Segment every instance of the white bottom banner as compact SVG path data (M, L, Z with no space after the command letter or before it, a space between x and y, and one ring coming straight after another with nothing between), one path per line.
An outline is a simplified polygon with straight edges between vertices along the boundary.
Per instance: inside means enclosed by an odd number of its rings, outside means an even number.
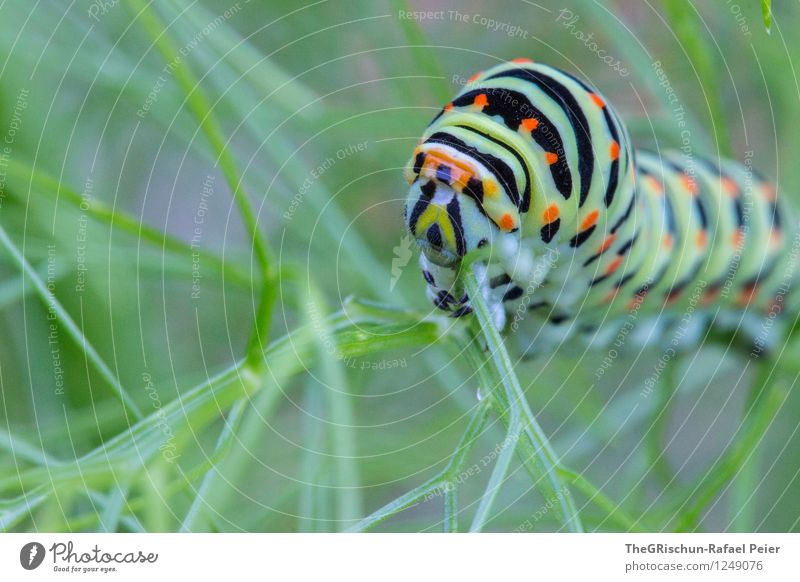
M397 581L442 579L463 580L535 579L576 580L579 575L592 580L800 580L800 537L796 534L480 534L474 535L414 534L3 534L0 538L0 580L102 579L119 581L185 579L194 575L207 579L248 580L298 580Z

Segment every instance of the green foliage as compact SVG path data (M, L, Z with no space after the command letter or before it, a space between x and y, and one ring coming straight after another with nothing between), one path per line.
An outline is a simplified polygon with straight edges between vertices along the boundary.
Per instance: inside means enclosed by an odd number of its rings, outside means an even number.
M772 0L761 0L762 14L763 21L767 32L771 34L772 20Z
M500 60L526 55L578 72L600 87L618 108L640 144L679 147L683 140L671 100L652 64L658 61L685 111L693 152L755 152L754 163L793 197L799 183L796 86L787 73L798 61L800 50L761 33L742 42L741 22L728 10L676 1L616 7L577 0L567 8L580 19L567 28L556 10L508 1L480 5L480 15L521 26L516 36L450 17L448 11L468 12L462 4L434 3L446 16L425 21L399 17L418 2L243 3L127 0L93 15L68 6L34 7L16 0L0 7L0 45L8 58L0 76L0 132L13 138L0 162L0 306L5 330L0 358L0 529L72 531L592 531L797 530L798 402L795 388L800 350L796 336L743 367L740 344L721 336L670 361L652 395L642 389L663 353L658 347L620 352L606 368L607 349L583 354L564 350L528 361L507 350L481 300L471 321L456 322L430 310L409 241L402 239L403 166L424 126L467 76ZM628 78L606 66L576 29L627 65ZM780 22L790 31L800 17L788 7ZM746 21L758 21L757 7L743 8ZM476 280L466 271L463 281L474 295ZM770 2L761 2L770 31Z

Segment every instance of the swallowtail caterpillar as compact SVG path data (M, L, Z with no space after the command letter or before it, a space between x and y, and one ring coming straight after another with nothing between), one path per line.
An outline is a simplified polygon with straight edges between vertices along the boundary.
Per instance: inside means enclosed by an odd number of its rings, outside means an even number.
M405 207L405 224L422 249L420 263L433 305L457 318L471 312L469 297L458 286L456 275L462 257L474 250L491 244L491 260L484 262L482 285L498 327L524 331L516 335L525 351L579 337L593 344L617 330L624 314L650 315L662 330L690 308L711 316L714 322L737 327L785 312L795 274L795 221L774 187L747 164L691 157L676 152L654 153L634 149L626 129L614 109L598 91L569 73L525 59L516 59L476 74L458 95L440 111L423 134L404 172L410 188ZM645 326L644 333L652 340L655 326ZM695 318L700 332L710 320Z

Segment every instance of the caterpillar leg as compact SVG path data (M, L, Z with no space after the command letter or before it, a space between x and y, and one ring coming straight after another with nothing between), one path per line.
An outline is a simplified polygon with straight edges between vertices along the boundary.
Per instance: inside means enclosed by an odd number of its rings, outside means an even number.
M420 257L420 264L423 276L427 284L426 294L435 307L449 313L451 317L462 317L472 313L473 309L468 295L458 284L455 271L451 269L441 267L431 262L429 262L423 253ZM506 319L502 298L497 296L491 287L490 270L484 265L476 265L476 270L484 297L488 304L495 326L501 330L505 327Z

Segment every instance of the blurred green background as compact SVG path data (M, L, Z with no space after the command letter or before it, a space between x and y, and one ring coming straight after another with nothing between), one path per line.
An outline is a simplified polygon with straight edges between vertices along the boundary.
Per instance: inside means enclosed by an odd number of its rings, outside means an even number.
M477 379L451 343L400 347L342 360L326 356L325 319L350 295L429 313L423 283L402 228L403 166L427 122L472 73L514 57L527 57L569 70L590 81L617 107L638 146L667 148L689 143L696 155L742 157L752 150L755 167L778 182L782 195L795 198L800 185L798 81L800 5L780 3L769 35L757 2L638 1L537 3L519 0L428 2L332 0L312 3L202 0L38 2L11 0L0 7L1 224L5 233L0 256L0 389L0 526L13 531L338 531L420 483L445 465L476 401ZM794 386L799 346L778 339L781 354L748 367L727 345L709 344L678 358L654 394L640 393L663 352L657 347L620 354L606 370L607 349L581 354L560 353L516 364L516 371L538 418L564 463L594 486L572 489L586 529L794 531L800 519L800 401ZM316 332L318 357L290 342L262 367L242 367L260 294L259 258L232 189L251 203L261 235L268 239L274 307L266 344L305 324ZM556 531L561 524L520 467L513 466L486 529L501 531ZM493 422L470 458L480 469L461 484L460 515L468 522L490 474L481 461L504 437ZM438 531L442 526L441 500L435 497L377 526L379 531ZM773 390L761 416L746 414L764 384ZM133 406L124 407L114 385L125 389ZM225 389L208 378L224 373ZM685 114L688 137L677 124Z

